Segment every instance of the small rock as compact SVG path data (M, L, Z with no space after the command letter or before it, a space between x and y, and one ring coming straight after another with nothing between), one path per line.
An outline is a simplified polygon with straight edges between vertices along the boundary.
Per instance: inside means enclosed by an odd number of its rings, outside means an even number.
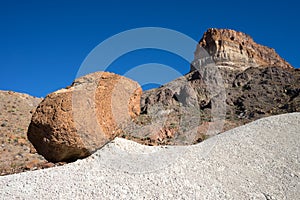
M29 170L33 169L37 164L38 166L38 164L40 161L36 159L34 159L25 165L25 169L29 169Z

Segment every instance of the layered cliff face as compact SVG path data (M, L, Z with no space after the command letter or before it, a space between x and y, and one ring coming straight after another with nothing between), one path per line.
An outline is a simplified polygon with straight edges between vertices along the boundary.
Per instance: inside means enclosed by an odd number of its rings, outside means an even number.
M191 67L191 71L198 67L202 66L206 63L203 60L205 56L200 52L203 47L211 57L217 66L226 66L235 69L243 70L250 67L269 67L273 66L280 67L287 69L293 67L276 53L274 49L258 44L248 35L244 33L228 29L219 29L211 28L206 31L203 36L199 43L195 52L195 63L193 63L195 67Z

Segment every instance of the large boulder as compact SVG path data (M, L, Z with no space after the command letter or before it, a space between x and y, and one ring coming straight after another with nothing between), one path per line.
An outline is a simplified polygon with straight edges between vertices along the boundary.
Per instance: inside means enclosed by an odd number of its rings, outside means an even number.
M126 78L112 73L104 72L97 72L77 79L73 83L70 87L55 92L48 95L40 104L33 115L28 131L28 138L38 152L51 162L70 161L86 157L122 133L121 125L135 118L140 112L140 98L142 91L138 83Z

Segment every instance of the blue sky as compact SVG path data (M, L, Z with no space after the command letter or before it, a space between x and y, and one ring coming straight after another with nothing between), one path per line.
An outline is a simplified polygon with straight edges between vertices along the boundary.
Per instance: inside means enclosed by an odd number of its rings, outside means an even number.
M92 0L80 1L76 0L70 1L17 1L13 0L7 1L1 0L0 5L0 55L1 65L0 89L23 92L40 97L71 84L74 79L81 64L90 51L107 38L126 30L142 27L162 27L172 29L185 34L197 41L200 39L205 30L211 27L222 28L230 28L244 32L252 36L256 42L273 48L285 59L295 67L299 67L300 38L299 5L298 1L260 1L256 0L248 1L171 1L153 0L149 1L135 0L124 0L96 1ZM111 68L116 67L120 72L133 66L149 63L160 63L178 69L182 74L188 71L189 65L186 61L171 53L158 50L148 50L135 51L121 57L112 64Z

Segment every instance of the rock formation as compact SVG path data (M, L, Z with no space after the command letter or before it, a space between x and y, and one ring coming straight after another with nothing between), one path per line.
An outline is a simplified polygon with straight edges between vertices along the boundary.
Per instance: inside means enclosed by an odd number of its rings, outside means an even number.
M274 49L255 43L252 38L244 33L232 30L226 29L218 29L212 28L207 30L204 34L197 47L195 54L195 60L203 59L203 55L201 55L201 48L204 48L213 59L217 66L226 66L231 67L235 69L239 69L243 70L249 67L268 67L272 66L281 67L286 69L293 68L290 64L283 59L276 53ZM190 71L194 70L193 66Z
M243 33L231 30L223 29L209 29L203 36L198 45L195 53L195 57L190 73L159 88L145 92L142 96L142 115L138 118L145 119L150 119L154 121L158 119L165 119L164 125L162 129L165 133L168 130L175 131L172 137L165 136L155 140L155 135L162 135L159 133L144 133L153 136L148 138L148 142L152 144L188 144L200 142L207 137L209 126L213 127L216 126L213 118L214 110L220 110L215 106L225 104L226 108L224 119L224 126L221 132L233 128L260 118L272 115L300 111L300 70L294 68L284 60L272 49L255 43L251 37ZM160 112L153 113L153 110L160 110ZM185 99L192 103L187 104ZM221 75L221 81L217 78ZM211 83L219 83L214 86ZM222 92L218 86L224 89ZM183 95L185 98L178 98ZM188 140L186 135L190 135ZM220 102L225 99L224 103Z
M140 102L141 89L137 83L115 74L104 72L97 72L85 76L75 80L71 86L48 95L40 104L37 108L33 116L28 131L28 138L40 154L44 156L47 160L54 162L75 160L89 155L117 136L122 132L119 125L139 115L140 109Z

